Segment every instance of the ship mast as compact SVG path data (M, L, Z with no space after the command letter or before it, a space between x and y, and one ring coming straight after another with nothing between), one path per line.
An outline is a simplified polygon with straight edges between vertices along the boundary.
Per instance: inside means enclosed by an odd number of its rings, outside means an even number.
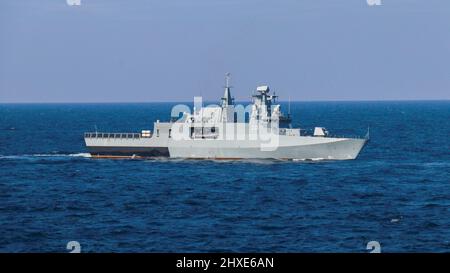
M233 107L234 103L234 99L231 97L231 93L230 89L231 89L230 83L231 75L230 73L226 73L225 76L225 84L224 96L221 98L222 102L222 116L221 118L222 122L229 122L234 120L234 111Z
M231 96L231 90L230 92L231 86L228 84L230 83L231 75L230 73L226 73L226 84L225 88L224 95L221 99L222 99L222 108L226 108L229 105L233 105L233 99Z

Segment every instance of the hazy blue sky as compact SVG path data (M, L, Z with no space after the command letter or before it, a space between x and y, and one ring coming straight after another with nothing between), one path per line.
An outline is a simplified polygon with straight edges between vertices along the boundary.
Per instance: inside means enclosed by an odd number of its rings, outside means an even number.
M292 100L450 99L450 0L382 0L382 6L369 6L365 0L121 0L81 0L81 6L68 6L65 0L0 0L0 102L75 102L190 101L194 95L200 95L209 100L215 100L222 95L223 77L226 72L232 72L233 94L239 100L248 99L257 84L268 84L286 101L289 95Z

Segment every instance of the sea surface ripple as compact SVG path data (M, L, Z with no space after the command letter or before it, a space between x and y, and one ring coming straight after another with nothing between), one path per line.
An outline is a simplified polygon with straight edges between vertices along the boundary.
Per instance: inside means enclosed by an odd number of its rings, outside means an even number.
M295 127L310 128L322 125L337 135L363 135L369 125L372 139L355 161L311 161L245 160L235 161L151 159L147 160L91 159L84 146L83 133L89 131L133 132L152 128L152 121L168 119L172 103L126 104L0 104L0 252L66 252L67 241L79 241L83 252L291 252L366 252L367 241L379 241L383 252L449 252L450 245L450 102L310 102L292 103L291 110Z

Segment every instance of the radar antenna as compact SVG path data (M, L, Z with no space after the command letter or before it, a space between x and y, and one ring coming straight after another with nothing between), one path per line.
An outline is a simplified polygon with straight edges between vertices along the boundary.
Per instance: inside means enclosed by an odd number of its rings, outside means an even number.
M231 77L231 73L228 72L225 74L226 78L226 88L230 88L229 84Z

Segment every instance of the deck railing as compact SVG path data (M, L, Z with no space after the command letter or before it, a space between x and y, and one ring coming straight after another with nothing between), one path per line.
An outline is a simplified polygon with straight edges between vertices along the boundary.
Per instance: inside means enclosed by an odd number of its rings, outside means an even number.
M93 132L86 132L84 135L85 138L99 138L118 139L138 139L142 137L140 133L113 133Z

